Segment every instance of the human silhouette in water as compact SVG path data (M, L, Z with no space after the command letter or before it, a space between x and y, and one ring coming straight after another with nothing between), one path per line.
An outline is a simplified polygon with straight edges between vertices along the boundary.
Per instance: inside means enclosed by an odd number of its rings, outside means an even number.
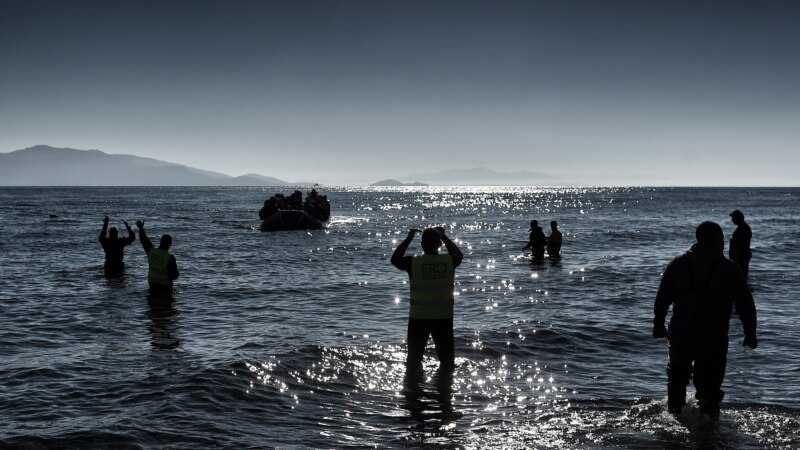
M410 303L407 336L408 353L406 367L406 384L413 384L421 378L423 355L429 336L433 337L438 358L440 362L440 372L444 375L451 373L454 368L454 348L453 321L455 268L461 264L464 256L457 246L445 233L442 227L426 228L422 234L421 243L424 255L404 256L418 229L410 229L407 238L398 245L391 258L391 263L397 268L407 272L410 282ZM443 242L449 254L441 255L438 250Z
M529 241L526 246L522 250L523 252L529 248L532 250L532 255L535 260L539 260L544 257L545 247L547 239L543 232L542 228L538 224L538 220L532 220L530 223L530 228Z
M105 253L104 274L107 277L112 277L124 273L125 267L124 260L124 247L135 241L136 237L133 231L126 220L123 222L128 232L128 237L120 238L117 227L112 227L108 230L109 218L107 215L103 220L103 225L98 239Z
M653 338L669 338L669 362L667 366L668 412L678 415L685 404L686 388L689 380L693 378L698 405L705 416L713 421L719 419L719 405L725 393L720 389L724 379L727 359L729 322L735 306L744 329L744 346L755 349L758 344L756 333L756 308L741 271L736 264L724 257L724 237L721 227L713 222L703 222L696 229L696 242L687 252L671 261L663 274L654 304ZM663 325L671 304L673 309L668 329Z
M172 296L173 281L179 277L179 273L175 257L168 251L172 243L172 238L169 234L165 234L161 237L159 246L155 247L149 239L145 230L143 220L138 220L136 223L140 236L140 240L147 255L148 263L148 281L151 295L163 295Z
M556 257L560 256L560 251L562 243L562 233L558 230L558 226L557 221L554 220L550 222L551 231L550 236L547 237L547 252L550 257Z
M729 246L729 258L738 264L742 271L746 280L749 272L749 265L752 255L750 245L752 234L751 228L745 221L744 213L737 209L730 214L731 220L737 227L732 236Z

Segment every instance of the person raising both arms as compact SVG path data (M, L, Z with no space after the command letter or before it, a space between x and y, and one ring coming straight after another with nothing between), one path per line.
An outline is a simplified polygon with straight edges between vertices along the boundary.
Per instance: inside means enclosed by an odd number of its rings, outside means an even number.
M124 259L124 247L134 242L136 237L133 231L126 220L123 222L128 232L128 236L120 239L117 227L112 227L108 230L109 218L107 215L103 220L103 226L98 239L105 253L104 274L107 278L123 274L125 269Z
M169 252L172 242L172 238L168 233L162 236L158 247L154 246L148 237L144 227L144 220L139 220L135 223L139 231L140 239L148 260L148 281L151 295L171 295L173 290L173 281L179 277L179 273L175 257Z
M463 255L456 245L445 233L442 227L426 228L422 234L421 243L424 255L404 256L415 235L421 230L412 228L403 242L398 245L391 258L391 262L396 268L407 272L410 282L410 303L407 336L408 349L406 367L406 385L412 385L421 378L423 355L428 339L432 335L440 365L439 371L446 375L451 374L454 368L454 347L453 320L455 268L461 264ZM438 251L443 242L449 253L441 256Z

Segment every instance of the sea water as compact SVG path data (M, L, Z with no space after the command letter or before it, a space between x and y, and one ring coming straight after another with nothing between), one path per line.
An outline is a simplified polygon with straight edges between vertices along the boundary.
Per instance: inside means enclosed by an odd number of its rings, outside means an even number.
M0 197L0 448L257 448L314 447L318 448L411 447L442 448L800 448L800 328L798 324L799 189L444 187L396 188L333 187L320 189L332 202L332 220L326 230L261 233L257 213L265 198L288 188L1 188ZM727 214L742 209L753 231L750 282L759 312L759 349L743 349L741 325L733 317L721 422L711 427L700 419L694 401L677 420L665 412L667 342L651 338L652 304L665 264L692 245L695 225L707 219L719 222L728 240L734 228ZM442 225L466 255L456 274L455 331L456 369L452 380L440 379L432 346L426 357L421 391L403 391L408 298L407 274L392 267L388 259L409 228ZM143 219L152 239L169 232L181 274L173 303L147 302L146 257L138 240L125 250L126 274L118 279L103 278L103 252L97 240L105 214L124 234L123 220ZM564 235L563 258L533 263L523 254L530 219L538 219L547 233L550 220L557 220ZM409 252L421 252L417 238Z

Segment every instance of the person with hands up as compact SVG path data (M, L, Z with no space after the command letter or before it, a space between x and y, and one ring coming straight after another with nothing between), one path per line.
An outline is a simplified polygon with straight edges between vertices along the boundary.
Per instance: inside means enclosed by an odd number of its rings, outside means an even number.
M654 303L653 338L667 338L669 343L667 374L668 412L679 415L686 401L686 390L689 380L693 378L698 406L706 418L713 421L718 420L720 412L719 406L724 394L721 388L724 379L727 361L729 324L734 305L744 330L744 346L754 349L758 346L756 331L757 314L755 304L742 271L736 263L724 257L724 237L722 229L717 223L708 221L700 224L696 229L696 242L688 251L672 260L664 271ZM672 313L668 329L664 323L671 305Z
M169 234L165 234L161 237L159 246L155 247L149 239L145 230L143 220L138 220L136 223L140 236L140 240L148 260L148 282L151 295L162 295L171 296L173 289L173 281L179 277L179 273L175 257L168 251L172 243L172 238Z
M447 236L443 227L426 228L421 234L422 255L406 256L406 251L420 229L411 228L405 240L398 245L391 258L391 263L398 269L406 271L409 277L410 291L410 303L407 336L408 351L406 365L406 384L413 384L421 378L423 354L429 337L433 338L440 365L439 370L446 375L451 374L454 368L454 349L453 320L455 268L461 264L464 256L455 243ZM439 249L443 242L449 254L439 254Z
M133 231L127 221L122 221L128 232L128 237L120 238L117 227L108 228L109 221L109 217L105 216L103 220L103 225L98 239L105 253L104 274L107 278L123 274L125 269L124 258L124 251L125 247L135 241L136 237Z

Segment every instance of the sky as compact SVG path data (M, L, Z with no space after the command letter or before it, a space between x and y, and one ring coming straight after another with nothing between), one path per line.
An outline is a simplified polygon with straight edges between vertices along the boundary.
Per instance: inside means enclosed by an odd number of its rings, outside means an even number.
M341 184L364 184L414 173L481 167L502 171L529 170L584 185L800 186L800 1L470 1L140 1L0 0L0 153L42 144L149 157L235 175L257 173L285 180Z

